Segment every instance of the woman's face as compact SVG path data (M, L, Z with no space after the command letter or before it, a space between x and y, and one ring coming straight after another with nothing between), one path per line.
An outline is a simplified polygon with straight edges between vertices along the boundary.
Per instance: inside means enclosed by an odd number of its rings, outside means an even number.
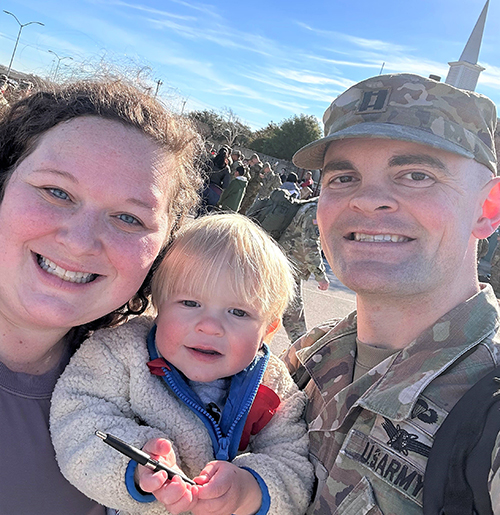
M97 319L127 302L138 290L164 242L170 226L166 213L169 198L168 175L174 161L160 151L158 146L139 131L116 122L96 117L82 117L60 124L43 134L34 151L18 164L6 187L0 211L0 324L8 323L24 328L66 329Z

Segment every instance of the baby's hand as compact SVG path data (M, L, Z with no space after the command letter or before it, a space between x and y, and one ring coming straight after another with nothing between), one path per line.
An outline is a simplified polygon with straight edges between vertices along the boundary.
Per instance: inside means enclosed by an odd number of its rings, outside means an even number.
M197 497L189 509L196 515L207 515L211 514L218 515L251 515L257 513L262 503L262 494L259 486L254 476L246 470L224 461L215 461L207 464L198 477L193 480L200 485L197 489Z
M140 465L136 468L136 482L143 491L152 493L156 498L160 502L166 507L168 511L174 515L189 510L192 503L196 501L197 487L186 484L179 476L175 476L170 482L166 471L159 471L155 473L151 470ZM176 464L175 454L172 448L171 442L165 439L152 439L144 445L143 450L156 459L173 469L182 472Z

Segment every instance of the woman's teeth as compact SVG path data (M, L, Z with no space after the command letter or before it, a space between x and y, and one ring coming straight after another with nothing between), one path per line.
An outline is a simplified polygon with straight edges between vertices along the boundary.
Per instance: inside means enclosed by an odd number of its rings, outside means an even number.
M86 273L69 271L62 268L55 264L55 263L40 255L37 255L37 260L40 267L48 273L56 276L65 281L76 283L87 283L92 281L98 277L98 274Z

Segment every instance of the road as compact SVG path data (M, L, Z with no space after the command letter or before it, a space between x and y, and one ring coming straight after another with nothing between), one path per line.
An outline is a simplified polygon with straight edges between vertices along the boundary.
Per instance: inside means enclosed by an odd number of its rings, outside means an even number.
M307 282L303 283L303 291L306 315L306 320L308 329L333 318L342 318L355 308L355 293L343 286L333 273L325 259L325 266L327 270L327 274L330 280L330 285L328 291L320 291L314 278L310 278ZM287 335L283 328L280 328L270 345L272 351L278 355L290 345Z

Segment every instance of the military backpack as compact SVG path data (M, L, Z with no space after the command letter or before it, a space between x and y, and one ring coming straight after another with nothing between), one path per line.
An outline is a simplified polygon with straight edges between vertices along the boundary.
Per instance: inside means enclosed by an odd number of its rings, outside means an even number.
M425 473L423 496L423 515L493 515L492 505L488 489L488 476L492 465L498 468L498 464L491 464L491 455L496 439L500 432L500 368L499 366L475 384L455 405L437 432L429 456Z
M271 192L270 196L256 201L246 213L246 215L256 222L269 234L277 241L282 235L292 221L300 207L317 199L300 200L292 197L288 191L281 189L276 189Z

